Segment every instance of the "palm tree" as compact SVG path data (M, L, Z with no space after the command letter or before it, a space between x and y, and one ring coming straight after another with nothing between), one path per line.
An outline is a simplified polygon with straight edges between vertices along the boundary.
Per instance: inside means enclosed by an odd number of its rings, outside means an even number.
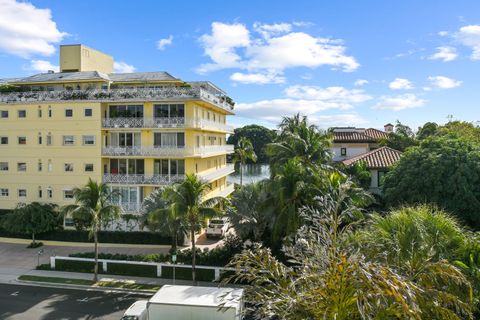
M64 214L72 214L73 217L77 216L87 216L91 218L91 222L88 228L90 232L90 237L93 237L94 241L95 260L93 281L98 282L98 232L100 231L102 223L119 217L120 213L120 209L118 205L113 205L111 202L116 193L111 191L108 186L102 183L98 183L90 179L85 186L81 188L75 188L73 192L75 200L75 204L63 207Z
M196 259L195 232L200 229L205 219L217 215L219 211L214 207L224 199L220 197L215 197L205 200L205 195L210 189L210 185L202 181L194 174L187 174L184 181L174 184L171 188L167 188L164 192L164 197L168 202L174 215L178 217L184 217L185 224L190 233L191 244L192 248L192 279L194 286L196 283L196 273L195 269Z
M245 137L240 137L234 152L233 159L234 164L240 161L240 185L243 185L243 167L248 159L254 162L258 159L257 158L253 146L250 140Z
M180 212L173 209L171 205L165 197L165 193L170 195L171 191L165 191L172 187L170 186L163 189L158 189L154 191L144 200L142 209L144 212L144 224L148 226L150 230L165 231L172 237L172 252L177 253L178 235L186 235L188 231L186 224L186 217L182 214L185 212Z

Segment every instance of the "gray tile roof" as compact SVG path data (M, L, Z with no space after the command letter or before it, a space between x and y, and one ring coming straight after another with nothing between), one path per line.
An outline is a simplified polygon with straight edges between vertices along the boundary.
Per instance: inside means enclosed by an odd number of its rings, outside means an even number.
M114 82L129 82L138 81L142 82L149 81L181 81L166 72L135 72L133 73L113 73L109 74L110 79Z
M48 73L43 73L19 79L14 82L19 83L42 82L59 82L66 81L89 80L104 80L108 81L109 79L108 75L100 72L94 71L85 71L83 72L70 72Z

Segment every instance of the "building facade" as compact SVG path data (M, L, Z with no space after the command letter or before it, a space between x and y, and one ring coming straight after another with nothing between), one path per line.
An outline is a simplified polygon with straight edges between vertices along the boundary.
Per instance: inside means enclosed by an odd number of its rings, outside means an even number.
M234 167L226 162L226 155L233 152L233 145L226 145L226 135L234 130L227 123L227 116L233 115L233 103L227 94L210 82L185 82L164 72L124 73L112 73L113 59L105 54L82 45L60 47L60 73L50 72L17 79L0 80L3 91L0 95L0 209L11 209L21 202L50 202L63 205L73 202L72 188L85 185L89 178L106 183L121 194L114 201L119 204L125 213L135 213L140 210L143 199L155 189L183 179L185 174L194 173L211 185L211 190L205 197L226 196L233 191L233 185L227 184L227 176L234 172Z

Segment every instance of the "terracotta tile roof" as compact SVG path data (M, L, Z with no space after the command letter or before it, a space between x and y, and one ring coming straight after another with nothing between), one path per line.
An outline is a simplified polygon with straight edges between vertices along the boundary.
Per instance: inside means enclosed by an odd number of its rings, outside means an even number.
M333 131L333 142L360 142L373 143L377 142L382 138L386 138L388 135L388 133L372 128L364 129L366 130L353 128L351 131Z
M399 151L385 146L346 160L341 162L347 166L350 166L359 161L366 161L367 167L370 169L388 168L399 160L402 153Z

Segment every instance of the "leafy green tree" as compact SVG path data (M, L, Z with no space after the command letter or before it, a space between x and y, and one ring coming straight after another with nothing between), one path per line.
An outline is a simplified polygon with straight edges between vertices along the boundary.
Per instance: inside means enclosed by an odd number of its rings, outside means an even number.
M478 125L476 126L472 123L460 121L453 121L448 123L443 126L439 127L437 134L439 136L445 136L451 138L461 138L465 140L469 141L478 145L480 145L480 128Z
M59 214L58 214L56 205L47 203L32 202L31 204L19 203L12 212L6 215L3 221L3 228L11 232L31 235L32 239L31 247L35 247L36 243L35 237L37 234L54 230L60 227L61 220Z
M170 205L170 209L175 216L184 217L186 227L189 231L192 249L192 281L196 285L196 253L195 232L201 228L205 219L218 215L219 211L215 207L225 199L219 197L215 197L204 200L206 194L210 189L210 185L202 181L194 174L187 174L185 180L174 185L170 188L164 189L164 198Z
M370 189L371 181L371 173L369 169L367 167L367 163L364 161L358 161L351 166L349 167L341 168L344 172L351 176L354 181L360 186L366 190Z
M405 125L398 121L395 126L395 131L389 134L387 138L381 139L380 144L403 152L408 148L417 145L417 140L415 139L415 135L411 129L411 128Z
M242 137L238 140L233 157L233 163L240 163L240 185L243 186L243 168L247 161L248 160L256 162L257 158L253 147L251 141L244 137Z
M407 279L416 285L416 300L422 312L422 318L429 319L471 319L471 286L460 270L452 263L458 255L465 239L464 231L454 219L441 210L424 205L416 207L405 207L395 210L384 216L375 215L367 228L358 232L356 244L369 259L390 266Z
M270 143L275 139L276 135L275 131L258 125L248 125L243 127L235 129L233 134L228 137L227 143L230 144L237 145L239 140L243 137L251 141L254 151L257 156L257 163L268 163L268 157L265 152L265 146ZM247 160L248 164L252 160Z
M480 146L461 139L453 139L446 137L430 138L425 140L417 147L412 147L403 154L400 160L385 177L383 189L387 205L394 206L401 204L415 205L421 203L433 203L456 215L460 219L473 228L480 228L480 216L478 212L480 205Z
M172 206L166 198L165 195L170 194L172 191L165 191L169 187L162 189L158 189L154 191L144 200L142 210L144 213L143 223L151 230L159 232L166 233L172 237L172 252L177 253L178 238L179 234L183 238L188 232L186 220L186 216L181 214L186 212L184 212L173 210Z
M439 126L434 122L427 122L421 127L419 127L419 129L416 135L416 138L419 140L423 140L429 137L435 136L437 133Z
M78 216L86 217L85 216L91 217L91 222L89 226L90 235L94 240L95 261L94 270L94 276L93 281L98 282L98 233L101 229L102 224L113 219L118 218L120 214L120 207L112 204L112 199L115 195L115 192L110 191L109 187L105 184L96 182L89 178L89 180L85 186L81 188L75 188L73 192L75 200L75 204L65 206L63 209L64 214L71 214L73 217Z

